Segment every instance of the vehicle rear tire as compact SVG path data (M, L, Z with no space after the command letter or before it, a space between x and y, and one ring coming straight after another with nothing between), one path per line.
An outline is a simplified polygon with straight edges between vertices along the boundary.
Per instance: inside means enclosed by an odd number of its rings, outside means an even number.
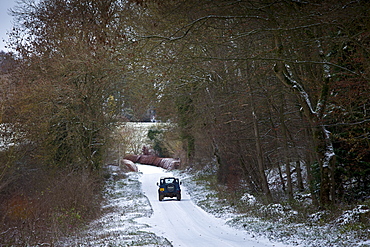
M177 196L176 196L178 201L182 200L181 199L181 194L177 194Z
M161 201L165 198L164 197L163 195L159 195L159 201Z

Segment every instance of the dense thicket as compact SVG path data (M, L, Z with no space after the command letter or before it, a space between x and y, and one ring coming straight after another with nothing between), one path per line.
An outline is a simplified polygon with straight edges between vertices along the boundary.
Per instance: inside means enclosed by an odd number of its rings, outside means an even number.
M1 98L1 125L17 133L11 140L17 144L3 153L0 189L9 186L13 172L20 167L26 173L37 169L57 173L61 170L86 174L100 172L109 142L109 135L118 117L140 120L150 108L163 121L170 120L177 125L186 155L180 158L188 165L198 168L208 165L216 169L218 182L232 187L241 180L250 192L262 195L266 202L293 199L296 191L309 190L316 205L326 206L348 200L367 198L370 191L369 92L369 76L370 6L367 1L331 0L324 1L216 0L106 1L84 0L46 0L42 1L23 1L14 12L17 25L10 39L18 61L7 96ZM280 176L280 182L270 180L276 173ZM3 137L10 132L3 130Z
M143 41L153 41L151 49L161 54L165 51L168 64L165 75L161 74L161 106L170 107L177 112L176 119L183 134L183 140L187 145L189 163L204 163L208 161L217 166L219 183L231 184L238 180L245 180L252 191L265 193L267 200L279 200L268 195L277 188L268 183L268 175L275 171L283 172L279 188L286 191L288 198L292 199L295 191L309 188L319 204L326 205L356 198L366 198L370 188L365 184L369 182L369 121L368 117L369 103L369 33L368 2L362 1L165 1L158 3L147 1L146 5L150 13L151 24L142 36ZM302 170L305 170L306 186L302 182ZM299 178L297 184L292 184L292 176Z
M132 32L126 24L126 14L135 10L135 6L114 1L73 1L49 0L47 1L22 1L18 7L13 10L16 22L10 42L17 61L11 72L6 72L7 82L12 87L6 87L6 98L1 98L2 105L1 120L0 209L1 231L0 242L9 245L37 245L38 241L53 242L86 220L95 216L99 210L99 195L102 167L107 157L107 153L115 123L122 110L125 100L127 107L129 101L121 97L124 91L129 99L131 90L123 72L131 65L126 61L132 52Z

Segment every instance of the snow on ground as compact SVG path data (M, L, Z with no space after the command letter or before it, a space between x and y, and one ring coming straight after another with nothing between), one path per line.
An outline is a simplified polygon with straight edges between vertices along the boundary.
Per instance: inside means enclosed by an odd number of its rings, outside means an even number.
M61 241L57 246L164 246L175 246L192 247L203 246L222 247L229 246L233 247L244 246L256 247L283 246L282 244L273 243L263 238L252 238L250 234L230 227L225 224L225 220L212 216L194 204L184 185L182 189L182 201L168 198L159 203L156 184L161 176L169 176L173 174L161 168L143 165L139 165L139 173L120 174L118 170L113 172L114 176L108 183L106 187L106 203L103 207L104 213L101 218L93 222L80 234Z
M259 211L270 215L270 219L266 221L251 214L238 214L234 208L226 201L218 199L215 192L205 188L209 187L206 181L201 181L196 175L190 175L186 172L174 171L182 179L191 195L193 201L207 212L223 219L231 226L235 228L240 229L252 235L267 238L274 242L283 243L289 246L310 247L327 247L331 246L336 247L370 247L370 232L367 230L361 230L345 225L339 225L343 222L350 222L357 217L359 212L368 212L367 209L360 206L352 210L346 211L334 222L324 224L321 219L325 216L326 212L322 211L312 216L312 220L300 222L295 219L297 212L279 204L263 205L256 205ZM244 195L241 199L246 206L250 203L257 203L251 195Z
M264 221L252 215L237 214L234 208L224 201L217 198L214 191L209 190L205 181L199 181L192 175L178 171L169 172L157 167L143 165L139 165L139 173L122 174L119 170L111 171L113 175L107 183L105 194L106 202L103 206L104 213L101 218L93 222L79 235L62 240L57 246L161 246L180 246L184 247L213 246L231 246L236 247L240 246L253 247L282 246L317 247L325 246L346 247L370 247L370 240L360 241L355 232L341 225L350 220L357 211L362 212L369 209L363 207L359 207L352 211L347 211L332 224L321 224L320 219L326 212L320 212L312 217L311 222L295 223L289 222L290 217L294 217L294 212L286 210L283 206L276 204L261 207L261 210L268 210L276 216L272 220ZM158 201L156 184L161 176L172 175L182 178L182 200L167 198L162 202ZM242 197L243 203L255 203L254 198L248 194Z
M152 214L152 210L148 201L141 191L141 185L138 179L141 174L135 173L123 174L118 171L113 171L113 176L107 183L105 193L106 203L102 206L103 210L103 216L90 224L77 236L71 236L70 238L61 240L56 246L89 246L93 247L98 246L116 247L121 246L145 246L149 247L160 246L166 247L171 245L167 240L147 231L142 231L145 225L137 223L136 219L142 217L147 217Z
M10 147L15 145L14 143L15 135L12 130L12 126L11 125L2 123L1 125L0 123L0 150L5 150Z
M253 238L244 231L238 230L226 225L225 220L212 216L193 203L188 192L187 193L186 187L182 186L182 200L178 201L175 199L167 198L163 201L159 202L156 183L160 177L167 176L173 176L171 172L166 172L160 168L151 166L139 165L139 171L143 174L140 179L144 193L149 200L153 210L153 214L149 217L138 218L138 222L146 224L150 226L148 230L168 239L173 246L211 246L218 247L232 246L230 247L247 246L263 247L270 246L284 246L274 244L263 238Z

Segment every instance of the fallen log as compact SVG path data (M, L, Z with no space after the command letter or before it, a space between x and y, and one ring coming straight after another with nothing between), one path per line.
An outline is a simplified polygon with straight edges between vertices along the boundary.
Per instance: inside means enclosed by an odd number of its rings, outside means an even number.
M151 165L163 168L169 170L178 169L180 166L180 161L179 159L169 158L162 158L152 155L129 155L124 158L124 159L132 161L134 163L138 163L142 164Z
M126 159L124 159L120 162L122 162L122 164L126 166L129 170L130 171L134 172L138 172L138 168L134 163L133 161Z

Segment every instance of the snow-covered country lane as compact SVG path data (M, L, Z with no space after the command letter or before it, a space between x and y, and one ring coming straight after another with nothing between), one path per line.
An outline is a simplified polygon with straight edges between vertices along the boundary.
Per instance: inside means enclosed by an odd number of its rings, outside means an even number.
M238 246L249 247L283 246L275 243L274 244L265 239L258 239L252 238L245 232L234 229L226 225L224 220L216 218L206 212L192 202L185 186L182 186L182 200L178 201L174 198L166 198L162 201L158 201L158 188L156 184L162 176L172 176L172 173L157 167L144 165L138 165L139 170L142 174L140 178L142 185L142 189L149 201L153 210L153 214L148 217L137 218L137 222L148 225L147 230L167 239L173 246L190 247L202 246L223 247L227 246L238 247Z
M160 247L180 246L185 247L216 247L220 246L249 247L286 246L279 243L272 243L262 238L253 238L244 231L234 229L226 225L225 219L218 219L207 213L195 204L190 198L185 186L182 186L182 201L166 197L161 203L158 199L158 188L156 184L161 176L172 176L172 173L158 167L143 165L138 164L139 172L124 173L118 166L109 166L110 178L107 182L104 194L105 199L102 208L103 212L101 217L92 222L80 232L69 237L58 240L53 246L64 247L76 246L83 247L129 247L133 246Z

